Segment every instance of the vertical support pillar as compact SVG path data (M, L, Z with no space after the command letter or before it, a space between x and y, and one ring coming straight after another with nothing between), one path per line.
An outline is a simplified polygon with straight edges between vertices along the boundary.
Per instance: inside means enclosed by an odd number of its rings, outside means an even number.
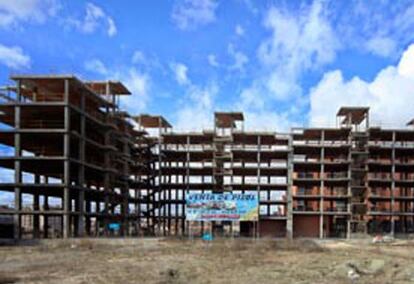
M70 223L70 209L71 205L70 190L70 160L69 162L70 154L70 119L69 96L69 80L65 78L64 83L64 101L65 105L64 110L64 125L65 129L64 140L64 167L63 182L64 186L63 203L63 238L68 238L71 236Z
M100 223L101 219L99 216L100 216L101 208L101 204L99 200L97 201L96 202L96 216L97 216L95 220L95 235L96 237L100 236L100 230L99 232L100 227Z
M110 164L112 161L108 151L105 151L104 162L106 171L104 174L104 212L103 216L104 234L105 236L109 236L110 233L108 225L109 225L109 220L112 219L114 212L110 212L110 203L109 194L111 190L115 190L111 186L112 184L110 174L108 170L112 165ZM105 146L112 145L111 137L113 135L111 130L106 130L104 137L105 142ZM115 113L115 107L110 108L107 104L105 115L106 122L110 121L110 116ZM111 93L109 84L106 84L106 88L105 93L107 97L109 102L110 97L110 93ZM115 96L112 96L112 104L115 106Z
M396 134L394 130L392 133L392 155L391 160L392 158L391 164L392 162L391 177L391 225L391 236L394 236L395 232L395 209L394 211L395 203L395 148Z
M84 165L85 159L85 144L86 144L85 140L86 136L85 125L85 95L82 91L80 103L81 112L80 117L80 132L81 136L79 142L79 157L80 163L78 166L78 182L79 191L78 189L77 207L78 211L77 224L77 236L83 237L85 232L85 226L84 222L85 216L84 208L85 198L84 186L85 180L85 169Z
M103 221L104 229L104 235L107 236L109 235L108 224L108 220L110 212L109 211L109 200L110 180L109 173L107 170L104 174L104 218L103 216L104 223ZM108 169L110 165L109 164L109 153L105 151L105 158L104 156L105 164L105 169ZM106 146L110 145L110 134L108 130L106 133L105 131L105 144Z
M44 211L44 217L43 232L43 236L44 238L48 238L48 223L49 219L47 213L47 212L49 209L48 199L48 195L46 193L44 196L44 203L43 207Z
M321 142L322 144L320 156L321 162L320 176L321 180L320 187L320 213L319 211L320 217L320 222L319 234L319 238L324 238L324 179L325 179L324 175L325 173L324 166L325 160L324 162L325 156L325 148L324 144L325 140L325 134L323 129L321 132Z
M233 192L234 178L234 157L233 153L234 145L234 136L233 131L234 133L234 128L232 127L230 132L231 138L231 142L229 143L230 163L230 188L231 192ZM234 236L234 232L233 234L235 222L233 221L231 222L230 223L230 234L233 239ZM224 153L226 149L226 147L225 146L224 149ZM226 173L226 171L224 168L224 173ZM223 178L223 182L224 184L224 180Z
M123 185L122 186L121 192L122 194L123 200L121 205L122 219L122 235L125 236L129 235L129 188L127 184ZM128 142L124 141L123 142L123 154L127 156L131 155L130 154L128 148ZM124 161L123 165L123 169L122 173L124 176L128 176L129 171L128 166L128 162Z
M204 236L204 230L205 222L203 221L201 221L201 236ZM205 177L204 172L201 179L202 184L205 184ZM201 166L204 170L205 166L205 162L206 161L202 160L202 166ZM202 144L202 152L204 152L205 151L204 146L204 144ZM205 191L203 188L202 191L203 195L205 192Z
M135 232L137 236L139 236L141 232L141 225L140 227L141 222L140 201L137 200L141 200L140 192L141 191L136 188L134 190L135 203L134 203L135 221ZM136 181L138 180L137 175L136 173L134 176L134 180Z
M175 234L178 235L179 233L178 223L179 221L179 213L178 215L179 210L178 203L175 203L174 211L175 221ZM175 195L175 199L178 200L179 196L179 194L180 190L176 188L174 189ZM175 178L175 182L177 183L179 179L179 177L178 173L176 173ZM178 168L179 166L179 162L176 161L175 164ZM176 150L178 150L178 145L176 145ZM182 235L184 235L184 233L186 232L182 231ZM184 197L183 198L184 200Z
M15 194L14 199L14 239L20 239L21 237L21 217L20 213L22 208L22 201L21 188L17 185L21 183L21 174L20 161L15 161L15 183L16 185L14 191Z
M106 170L104 174L104 208L103 216L104 236L109 236L108 219L110 215L109 208L109 200L110 182L110 178L108 170L110 167L110 159L109 152L105 150L104 159L104 166ZM110 134L111 134L110 130L106 130L104 135L105 145L105 146L109 146L111 143L111 138ZM109 108L107 105L106 107L105 117L107 121L108 121L110 113ZM106 94L108 98L109 97L109 93L108 84L107 86Z
M261 186L261 137L262 136L258 135L257 140L258 149L257 150L257 179L258 185L257 189L259 202L257 226L257 238L260 238L260 212L261 204L260 206Z
M167 211L168 217L168 235L171 235L171 220L172 216L171 209L171 202L168 202L168 213ZM168 200L172 200L172 193L171 187L168 187ZM171 176L171 171L168 176L168 179L167 184L171 184L172 183ZM169 161L168 163L170 170L172 166L172 165L171 161Z
M351 152L352 142L352 130L351 130L348 137L347 143L349 143L350 147L348 151L348 158L347 156L348 162L348 179L347 194L348 198L347 207L348 214L349 214L347 222L347 227L346 238L349 239L351 238L351 224L353 217L351 202L352 202L352 187L351 189L352 183L352 156Z
M186 185L186 189L183 195L183 199L185 203L185 200L186 194L187 194L189 190L189 186L190 180L189 182L190 166L190 136L187 136L186 141L186 161L185 165L186 169L186 182L185 180ZM185 209L185 205L182 209L182 227L183 225L182 231L184 235L185 229L186 220ZM191 222L187 225L191 226Z
M86 208L86 212L88 215L85 220L85 229L87 236L91 236L91 218L89 214L91 213L91 202L90 200L86 200L86 204L85 202Z
M20 213L22 205L21 194L21 190L20 185L22 181L21 164L20 160L22 151L21 152L21 147L20 122L21 116L20 114L21 108L19 104L21 103L21 83L19 80L18 85L17 98L17 102L15 106L15 129L16 131L14 135L15 157L14 163L15 179L14 184L15 182L14 195L14 213L13 217L14 221L14 239L21 239L21 217Z
M39 193L37 192L35 192L33 196L33 210L36 211L36 212L33 217L33 237L36 239L40 237L40 214L39 197ZM35 184L40 184L40 176L36 174L35 177L34 182L35 180Z
M85 216L84 207L84 190L82 189L80 189L77 201L78 216L77 225L77 236L79 237L83 237L85 233L85 224L84 220Z
M165 202L164 204L166 193L165 189L163 186L166 180L166 176L162 171L164 164L162 160L161 154L163 149L162 139L162 135L161 132L159 138L160 158L159 169L161 174L160 177L160 188L158 201L158 205L159 227L159 232L164 236L166 236L166 225ZM162 123L160 117L159 119L159 123Z
M288 150L287 171L287 205L287 210L286 214L287 214L286 228L287 236L285 236L289 239L293 239L293 202L292 198L293 176L293 140L292 135L289 135L288 146Z

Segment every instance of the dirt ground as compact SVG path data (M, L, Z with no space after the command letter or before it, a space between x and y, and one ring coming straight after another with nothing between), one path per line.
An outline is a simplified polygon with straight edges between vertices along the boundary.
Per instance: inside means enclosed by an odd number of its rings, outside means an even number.
M350 283L414 283L414 241L397 241L387 244L373 244L368 240L351 241L271 240L248 240L236 239L214 240L210 245L198 240L150 239L79 239L70 241L56 240L47 240L34 245L0 246L0 284L9 283L174 283Z

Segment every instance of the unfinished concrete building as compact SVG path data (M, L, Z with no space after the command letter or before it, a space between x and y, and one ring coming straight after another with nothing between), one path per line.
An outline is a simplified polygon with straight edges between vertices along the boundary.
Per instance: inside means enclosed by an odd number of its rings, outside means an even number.
M171 131L163 131L159 138L159 190L156 198L157 210L154 216L157 220L158 232L163 235L181 235L186 234L185 212L185 193L213 193L233 192L237 193L254 192L260 194L260 215L261 221L258 227L258 235L262 234L285 237L288 233L287 224L292 221L288 217L288 172L290 152L289 135L276 135L276 133L248 132L243 131L243 113L215 113L215 129L194 133L178 133ZM218 222L214 224L216 231L228 231L237 230L240 235L252 236L254 223L248 222L241 222L237 224ZM208 228L202 222L198 228L200 235Z
M4 146L0 160L1 169L11 169L14 175L8 180L3 170L0 188L2 192L10 192L14 194L14 201L8 210L1 210L0 215L14 215L14 236L19 239L25 232L21 230L22 219L29 215L33 220L32 235L39 238L41 230L45 238L50 232L48 223L51 217L58 217L61 221L59 233L64 237L108 234L107 224L113 221L121 222L121 234L128 232L128 222L136 222L129 214L129 166L132 160L130 153L133 129L123 113L119 112L117 105L117 97L121 95L130 95L129 91L119 82L83 82L73 76L27 76L12 76L16 86L6 88L2 96L0 120L2 124L0 135L0 143ZM53 205L49 204L49 198L59 199ZM23 207L23 199L27 200L27 204Z
M342 107L338 112L338 128L314 128L296 129L292 130L294 160L293 189L293 231L295 236L320 237L350 237L368 233L372 234L381 233L412 233L414 229L413 169L412 162L414 148L413 137L414 131L410 129L385 129L369 126L369 109L365 107Z
M367 225L366 230L370 233L380 232L401 233L412 233L414 229L414 131L405 129L389 129L371 128L369 132L368 149L367 178L367 186L369 190L366 195L367 213Z
M414 232L414 130L410 128L384 129L370 125L368 107L343 107L337 113L337 127L295 128L289 133L245 131L243 112L215 112L214 117L214 128L197 132L176 132L166 118L146 114L130 115L119 108L120 96L131 95L122 83L114 81L82 81L73 76L25 76L11 76L17 85L3 88L0 92L0 194L6 194L13 200L12 204L0 204L2 236L19 238L133 235L183 236L192 233L201 234L213 227L216 234L227 235L281 237L349 238L368 233L406 234ZM220 222L192 224L186 223L185 196L189 193L254 193L259 195L259 222Z
M139 204L140 216L138 221L142 234L156 235L160 234L162 224L168 221L170 224L173 220L178 225L177 217L171 213L171 202L169 206L165 206L166 202L172 198L171 191L166 190L164 187L166 181L163 178L163 145L161 139L162 134L170 130L172 126L161 116L154 116L146 114L133 117L134 121L138 124L138 131L144 133L140 138L141 142L138 148L141 154L140 158L134 160L139 163L134 174L139 181ZM167 212L167 207L169 208L168 214Z
M294 236L319 237L346 237L351 214L350 209L350 154L351 148L349 128L331 129L312 128L293 131L293 152L294 156L293 163L293 185L292 189L293 197L293 228Z

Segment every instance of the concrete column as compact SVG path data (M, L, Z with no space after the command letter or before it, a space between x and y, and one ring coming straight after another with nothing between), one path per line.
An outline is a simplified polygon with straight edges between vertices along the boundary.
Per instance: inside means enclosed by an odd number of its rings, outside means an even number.
M395 232L395 213L394 209L395 203L395 147L396 135L395 131L393 131L392 136L392 160L391 179L392 183L391 184L391 236L394 236Z
M109 207L109 200L110 180L109 173L105 171L104 178L104 194L105 192L104 201L104 214L105 216L103 217L104 223L103 221L104 227L104 235L107 236L109 235L108 225ZM110 134L108 130L105 134L105 144L106 146L110 145ZM109 154L107 151L104 158L105 162L105 168L108 169L110 165L109 164Z
M40 236L40 216L39 211L40 213L39 199L39 195L36 191L33 196L33 210L38 212L33 216L33 237L35 238L39 238ZM39 175L35 175L35 183L38 184L40 183L40 177Z
M63 204L63 237L68 239L71 235L70 216L71 205L70 192L70 160L69 162L70 154L70 133L69 135L70 127L70 119L69 96L69 80L65 78L64 85L64 98L65 102L64 113L64 125L65 129L64 140L64 159L65 157L64 166L64 170L63 181L64 185Z
M14 239L21 239L21 219L20 212L22 205L21 194L21 190L20 185L22 181L21 164L20 160L21 156L21 136L19 132L20 130L20 113L21 109L19 105L15 105L15 130L17 131L14 136L15 157L14 166L15 175L14 202L14 213L13 217L14 221ZM17 94L18 100L19 104L21 100L20 88L21 84L19 80L18 85L18 90Z
M289 148L287 164L287 186L288 184L286 196L287 198L287 210L286 215L287 213L286 231L287 235L285 236L289 239L293 239L293 202L292 197L293 175L293 139L291 135L289 135L288 146Z
M101 218L99 217L97 217L95 223L95 236L99 236L99 231ZM99 215L101 211L100 201L97 201L96 204L96 212L98 216L99 216Z
M77 202L78 215L77 220L77 236L82 237L84 236L84 220L85 216L84 211L84 202L85 196L84 198L85 192L84 194L85 172L84 164L85 160L85 135L86 137L85 128L85 117L83 112L85 111L85 95L82 93L80 105L82 112L80 115L80 131L81 137L79 141L79 158L80 162L78 170L78 184L81 188L79 190Z
M186 185L186 189L183 193L182 197L185 202L186 194L188 193L189 189L189 182L190 184L189 177L190 157L190 149L189 151L191 141L190 138L190 136L187 136L186 141L186 146L187 150L186 157L186 165L185 163L186 169L186 180L185 178ZM184 235L186 228L186 221L185 208L182 208L182 217L183 217L181 221L182 221L182 232Z
M204 235L204 231L205 223L204 221L201 221L201 233L202 237ZM202 184L206 183L205 182L205 175L203 174L201 179ZM202 168L206 167L205 166L205 164L204 160L200 163L202 163ZM202 150L204 153L204 144L202 144ZM170 199L171 197L171 191L170 189L169 198ZM205 193L205 191L206 190L202 189L202 193ZM171 216L170 209L169 211L169 216ZM171 182L170 178L169 180L169 184ZM171 166L171 161L170 163L170 168Z
M83 237L85 233L85 223L84 204L84 190L79 190L79 192L77 202L78 215L77 226L77 236L79 237Z
M15 186L14 194L15 192L14 201L14 217L13 215L14 223L14 239L20 239L21 237L21 220L20 211L22 206L22 202L21 198L22 196L20 187ZM15 165L16 177L21 175L20 174L20 164L17 162Z
M49 209L48 199L48 195L45 195L44 198L44 203L43 207L45 215L44 213L43 217L44 216L43 232L43 236L44 238L48 238L48 215L46 214Z
M257 178L258 186L257 188L259 205L258 212L257 231L257 238L260 238L260 199L261 181L261 169L260 171L261 163L261 137L262 136L258 135L257 140L258 149L257 150Z
M124 185L123 190L122 188L123 200L122 206L123 222L123 235L129 235L129 187L128 185ZM123 153L126 155L130 155L129 147L128 143L124 141L123 148ZM129 174L129 169L128 164L126 161L123 166L123 174L126 176L130 175Z
M110 179L109 172L105 172L104 175L104 203L103 218L100 219L103 220L104 230L104 234L105 236L109 236L109 232L108 225L109 224L108 220L110 212L109 211L109 203ZM106 170L110 167L110 158L109 153L110 152L106 151L104 157L104 164ZM111 131L107 130L104 135L104 140L105 146L109 146L111 143L110 139ZM105 115L106 115L106 119L109 120L110 111L109 106L106 106L106 110ZM106 88L106 96L109 98L110 93L109 86L107 83Z
M321 177L320 190L320 197L321 195L320 202L320 213L319 211L320 217L320 218L319 238L324 238L323 226L324 222L324 173L324 161L325 155L324 140L325 142L324 134L325 134L323 129L321 132L321 141L322 145L321 150L321 157L320 155L321 160L320 179Z
M91 235L91 223L90 216L86 216L85 219L85 227L86 235L89 236ZM91 202L90 200L86 200L85 207L86 205L86 213L91 213Z
M348 168L348 177L349 179L347 189L348 200L347 205L347 210L350 215L349 215L347 223L347 229L346 238L349 239L351 238L351 230L352 210L351 202L352 200L352 190L351 186L352 182L352 160L351 149L349 148L348 152L348 156L347 158L349 163ZM351 146L352 148L351 142L352 144L351 131L349 134L348 141L347 141Z

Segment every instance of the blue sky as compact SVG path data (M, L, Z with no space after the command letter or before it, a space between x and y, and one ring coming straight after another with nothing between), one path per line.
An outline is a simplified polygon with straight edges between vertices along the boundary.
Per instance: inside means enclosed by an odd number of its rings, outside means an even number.
M0 84L7 84L10 73L66 73L75 74L84 79L117 79L123 81L134 94L122 102L131 114L147 113L162 114L179 129L193 130L211 126L214 110L245 111L246 128L287 131L291 126L335 124L335 112L340 105L370 105L374 124L399 126L414 116L414 44L414 1L331 1L175 0L119 1L0 0Z

